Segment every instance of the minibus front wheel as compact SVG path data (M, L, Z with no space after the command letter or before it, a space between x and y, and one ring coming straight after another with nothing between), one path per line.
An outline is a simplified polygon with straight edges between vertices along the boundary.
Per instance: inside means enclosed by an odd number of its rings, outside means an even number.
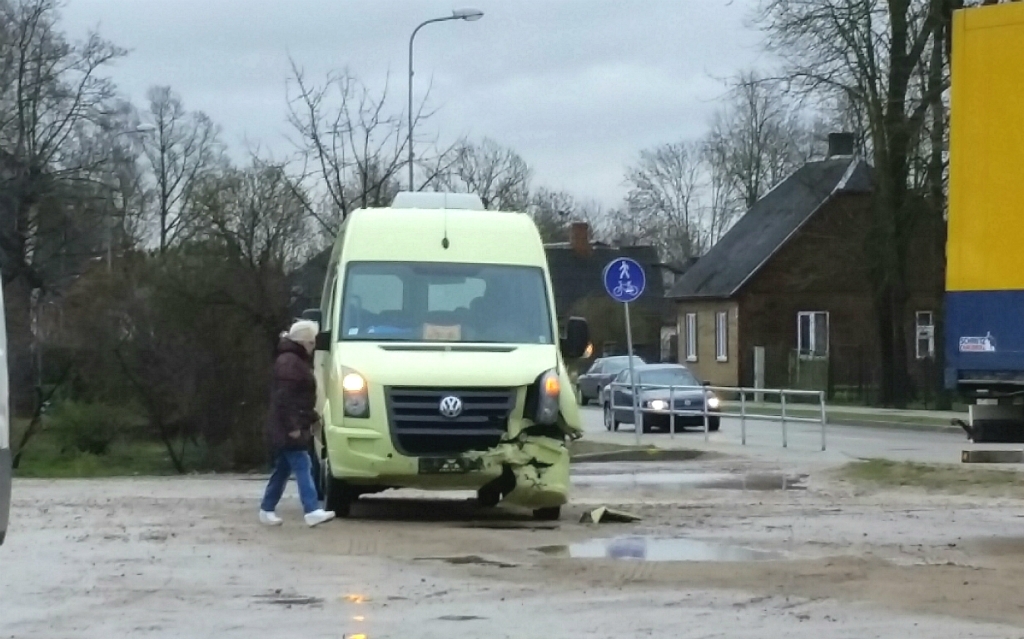
M561 506L554 506L556 507L541 508L533 511L533 518L539 521L556 521L560 518L561 512Z
M325 509L334 512L338 518L349 517L352 503L358 498L358 494L351 485L343 480L335 478L331 472L329 459L324 459L322 463L322 484L324 496Z

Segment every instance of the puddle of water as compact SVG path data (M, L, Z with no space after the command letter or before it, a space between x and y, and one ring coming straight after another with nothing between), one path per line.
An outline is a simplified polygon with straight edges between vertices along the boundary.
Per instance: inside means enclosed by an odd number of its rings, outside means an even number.
M658 562L675 561L704 562L740 562L773 560L783 558L779 553L725 544L688 539L676 538L621 537L609 539L598 539L561 546L547 546L535 549L547 555L583 559L614 559Z
M779 473L746 473L742 474L728 473L667 472L634 472L632 473L617 473L598 475L573 475L573 483L582 486L610 485L615 486L631 485L642 486L685 486L695 488L747 490L806 490L807 475L787 475Z

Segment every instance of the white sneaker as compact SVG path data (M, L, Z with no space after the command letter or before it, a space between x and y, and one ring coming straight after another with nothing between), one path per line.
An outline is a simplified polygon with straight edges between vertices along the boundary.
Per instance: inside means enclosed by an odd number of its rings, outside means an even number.
M312 512L305 514L304 517L305 522L308 526L313 527L331 520L335 518L335 513L332 511L326 511L322 509L319 509Z
M270 526L278 526L282 524L283 520L277 516L275 512L271 512L260 510L259 515L259 519L260 523Z

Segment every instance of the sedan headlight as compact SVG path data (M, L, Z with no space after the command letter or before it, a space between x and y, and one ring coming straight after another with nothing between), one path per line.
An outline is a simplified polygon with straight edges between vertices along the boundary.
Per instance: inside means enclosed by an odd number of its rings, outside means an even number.
M351 369L343 368L342 373L342 383L344 413L345 417L360 418L369 418L368 386L364 377L359 373Z
M668 409L668 404L666 401L658 399L659 400L653 400L648 403L649 408L653 410L660 411Z
M712 410L717 410L720 406L721 402L715 395L711 395L707 399L707 407Z
M534 420L536 424L551 425L556 423L559 412L559 401L561 389L561 383L557 370L552 369L542 374L537 381L538 398Z

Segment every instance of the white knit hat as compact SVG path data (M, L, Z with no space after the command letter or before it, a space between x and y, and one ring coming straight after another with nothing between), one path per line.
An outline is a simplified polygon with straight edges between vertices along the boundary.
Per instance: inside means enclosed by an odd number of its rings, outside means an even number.
M287 333L287 337L293 341L302 344L314 344L320 328L316 322L308 320L300 320L293 323Z

